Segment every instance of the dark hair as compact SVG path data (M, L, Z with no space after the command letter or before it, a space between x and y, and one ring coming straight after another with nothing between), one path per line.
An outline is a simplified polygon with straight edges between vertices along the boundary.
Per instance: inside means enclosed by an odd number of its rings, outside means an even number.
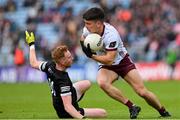
M100 8L96 7L95 7L88 9L83 15L83 19L88 20L99 20L104 21L105 17L104 11Z
M61 45L57 47L51 52L52 59L57 63L59 63L59 58L60 60L63 56L64 58L64 54L67 50L68 52L68 49L66 45Z

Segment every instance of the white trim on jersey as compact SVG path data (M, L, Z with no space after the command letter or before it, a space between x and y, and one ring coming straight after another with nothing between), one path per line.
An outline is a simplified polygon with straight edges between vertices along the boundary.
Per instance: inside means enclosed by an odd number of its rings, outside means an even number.
M46 66L47 62L41 62L39 66L39 70L43 71L45 68L45 64ZM41 70L41 68L42 68L42 69Z
M62 93L59 95L64 96L69 96L73 93L69 92L67 93Z

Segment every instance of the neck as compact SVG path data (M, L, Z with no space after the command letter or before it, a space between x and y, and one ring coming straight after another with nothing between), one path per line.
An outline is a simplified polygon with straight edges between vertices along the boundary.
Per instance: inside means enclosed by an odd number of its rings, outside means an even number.
M65 71L66 69L67 68L63 66L56 63L56 69L61 71Z
M104 31L104 29L105 25L103 24L100 28L98 33L101 37L103 35Z

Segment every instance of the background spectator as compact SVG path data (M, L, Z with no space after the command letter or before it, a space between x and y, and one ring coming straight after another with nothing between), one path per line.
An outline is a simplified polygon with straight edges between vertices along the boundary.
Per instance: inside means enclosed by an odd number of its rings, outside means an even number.
M38 40L36 40L38 58L39 57L42 59L50 59L49 51L57 45L61 44L65 44L69 47L75 58L75 63L80 63L87 61L86 57L82 53L79 46L79 34L83 25L82 19L80 19L83 12L86 9L93 6L101 6L107 14L106 19L117 28L120 34L128 49L128 50L134 61L145 61L149 62L166 60L166 56L168 52L168 49L173 42L177 47L177 51L180 51L180 36L180 26L179 28L180 20L180 12L179 14L180 1L176 0L106 0L91 0L87 1L79 0L58 0L54 1L48 0L1 0L0 5L0 66L9 65L14 65L14 51L17 50L17 46L20 44L23 49L25 57L25 65L27 62L27 47L24 43L24 31L26 30L33 31L36 35ZM177 57L176 61L180 59L180 52L177 53Z

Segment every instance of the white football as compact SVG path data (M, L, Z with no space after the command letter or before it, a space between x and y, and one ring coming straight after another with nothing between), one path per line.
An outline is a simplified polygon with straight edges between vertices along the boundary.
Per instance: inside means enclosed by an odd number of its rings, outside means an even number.
M94 33L87 35L87 36L84 41L84 44L86 48L88 44L90 45L90 49L93 51L97 51L101 49L102 49L103 45L102 39L100 35L95 33Z

